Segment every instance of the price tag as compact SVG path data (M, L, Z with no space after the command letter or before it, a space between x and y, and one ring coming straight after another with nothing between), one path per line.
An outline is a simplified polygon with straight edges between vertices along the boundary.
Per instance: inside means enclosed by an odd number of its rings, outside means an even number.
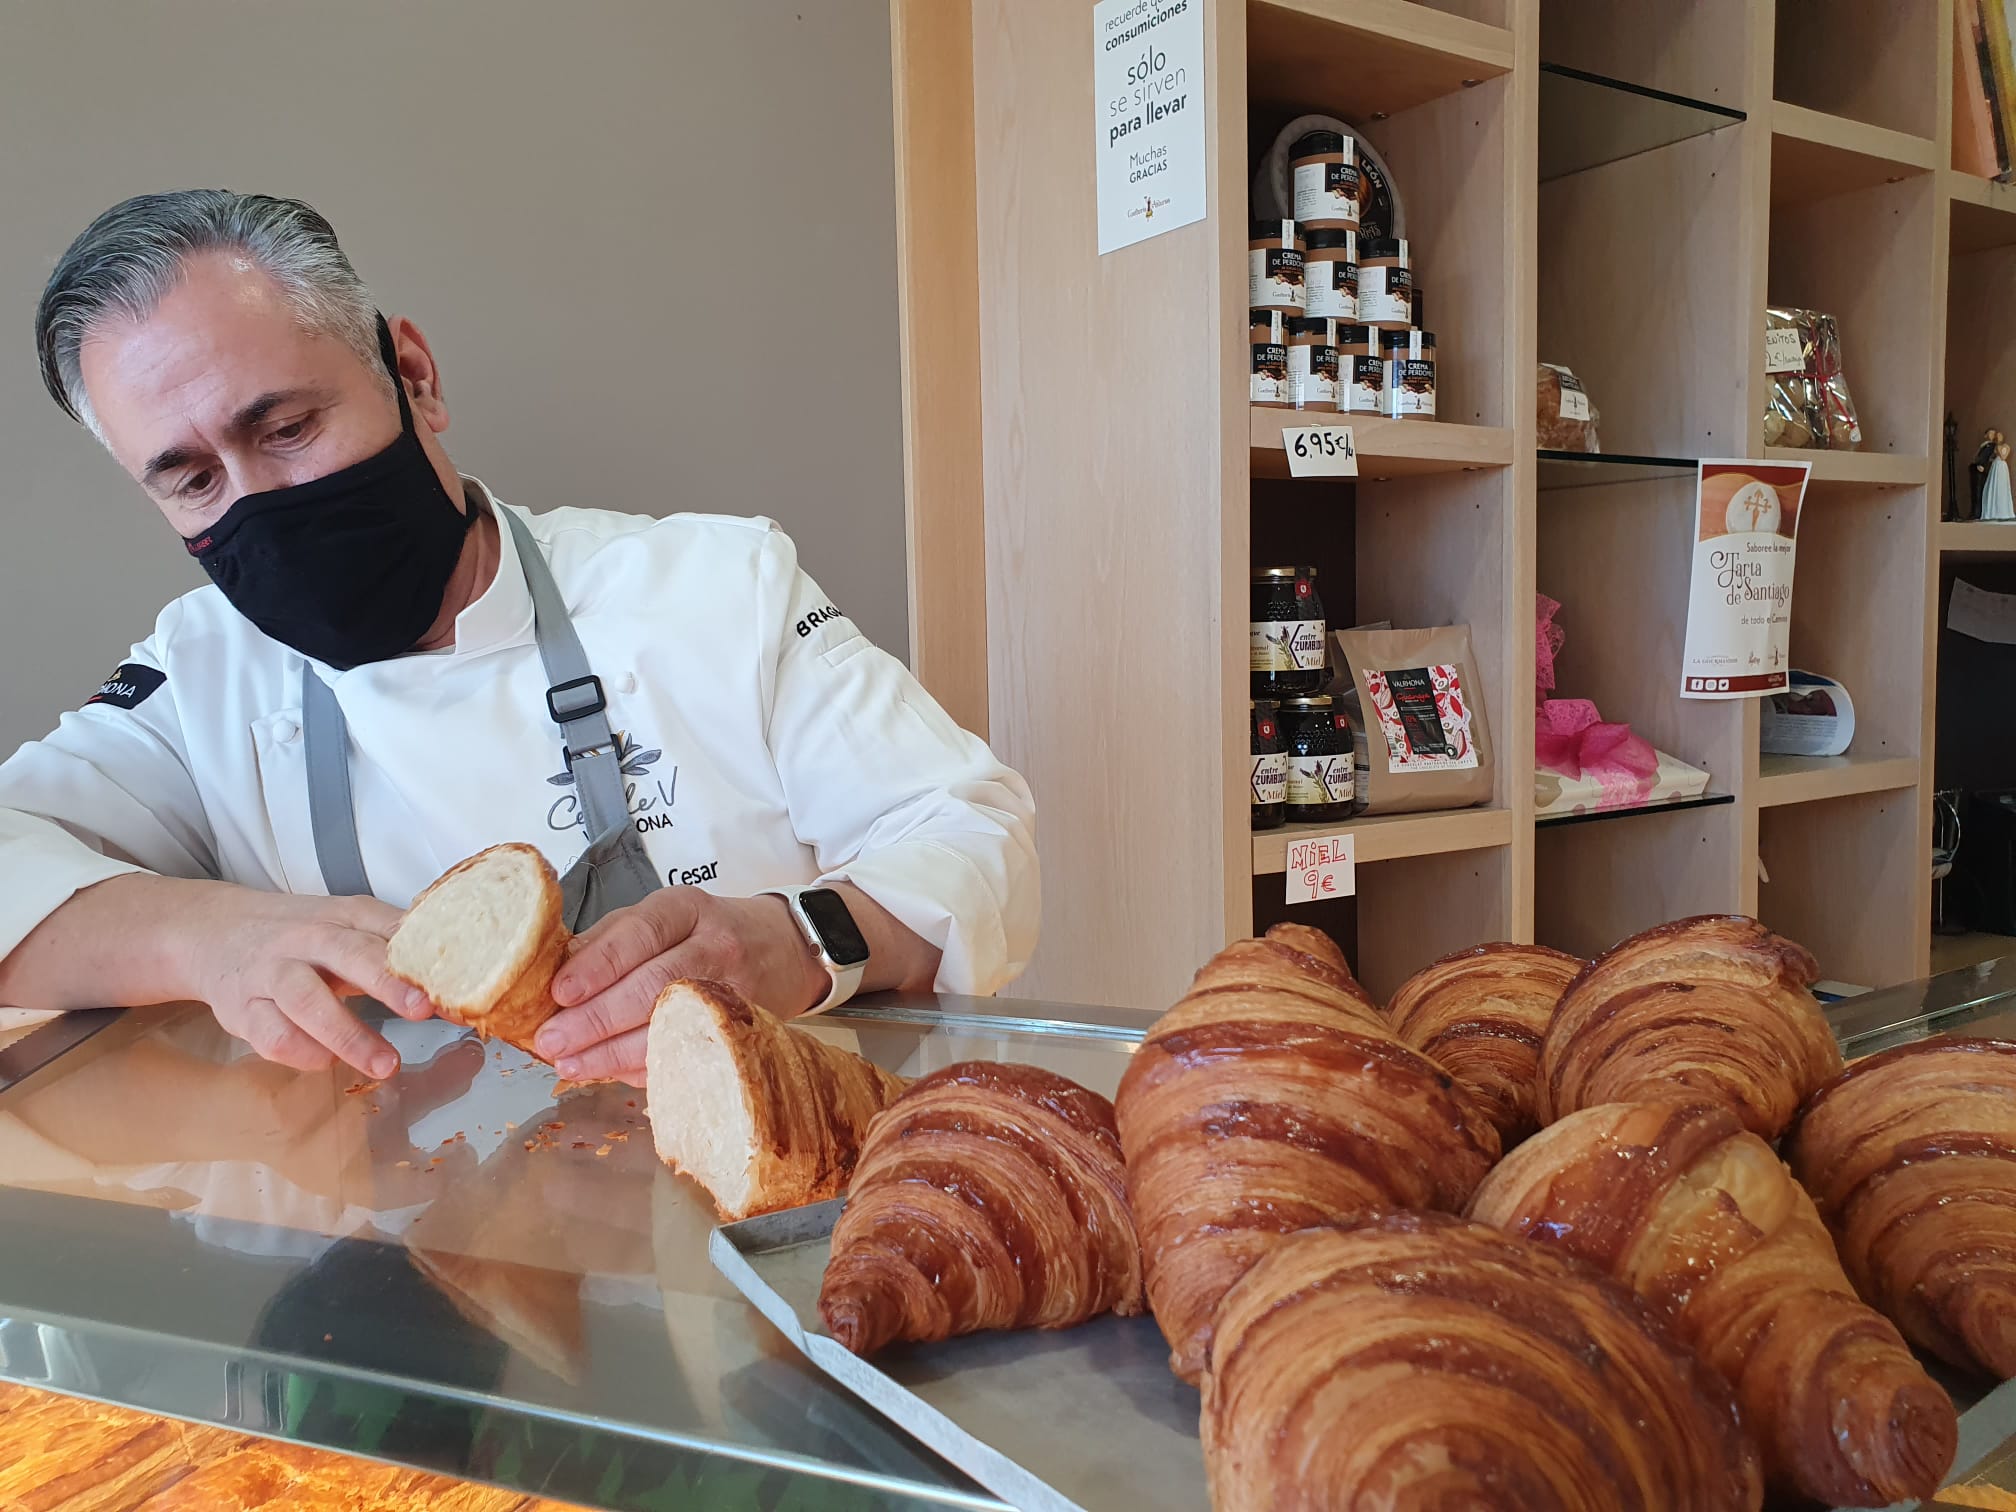
M1799 333L1793 328L1768 329L1765 334L1766 373L1802 373L1805 367L1803 348Z
M1291 477L1354 477L1358 475L1357 455L1351 426L1317 426L1284 429L1283 436Z
M1355 836L1347 833L1291 838L1286 849L1286 902L1291 905L1326 898L1348 897L1355 894Z

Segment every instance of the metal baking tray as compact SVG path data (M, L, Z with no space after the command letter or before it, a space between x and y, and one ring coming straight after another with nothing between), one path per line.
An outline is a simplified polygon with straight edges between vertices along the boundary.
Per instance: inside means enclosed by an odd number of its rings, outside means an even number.
M819 1318L817 1299L842 1198L718 1227L709 1238L712 1263L819 1368L1021 1512L1210 1512L1197 1427L1199 1396L1170 1373L1166 1344L1152 1318L1101 1317L1072 1330L980 1334L926 1346L893 1346L872 1360L859 1359L830 1338Z

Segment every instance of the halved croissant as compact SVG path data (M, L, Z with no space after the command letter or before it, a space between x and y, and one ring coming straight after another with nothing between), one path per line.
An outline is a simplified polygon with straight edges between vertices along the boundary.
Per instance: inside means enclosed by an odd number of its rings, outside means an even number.
M1397 990L1386 1010L1393 1030L1405 1042L1433 1058L1484 1105L1508 1150L1540 1127L1537 1107L1540 1046L1562 994L1584 963L1576 957L1538 945L1492 943L1448 955L1417 972Z
M1957 1420L1951 1398L1930 1379L1893 1326L1855 1296L1812 1200L1768 1145L1721 1104L1648 1103L1587 1108L1542 1130L1494 1169L1471 1200L1470 1216L1591 1263L1640 1294L1675 1335L1732 1385L1774 1486L1834 1507L1874 1506L1935 1493L1956 1452Z
M1949 1362L2006 1379L2016 1376L2016 1044L1981 1038L1939 1038L1900 1047L1857 1062L1808 1101L1787 1143L1788 1159L1836 1237L1846 1270L1863 1296L1897 1323L1906 1338Z
M1745 916L1700 916L1665 924L1630 937L1584 968L1562 997L1542 1046L1540 1111L1543 1123L1596 1104L1680 1097L1722 1102L1735 1109L1747 1129L1773 1140L1787 1127L1803 1099L1841 1068L1840 1052L1809 989L1819 970L1810 953Z
M872 1122L855 1171L849 1202L835 1228L820 1297L820 1311L832 1336L856 1354L869 1355L894 1339L929 1342L985 1329L1070 1327L1108 1310L1129 1316L1143 1310L1141 1255L1125 1200L1119 1141L1107 1100L1051 1072L1023 1065L967 1061L918 1080Z
M1200 1421L1214 1512L1314 1512L1318 1509L1489 1509L1493 1512L1756 1512L1762 1477L1725 1384L1660 1331L1638 1298L1586 1266L1478 1224L1435 1213L1399 1213L1285 1237L1229 1291L1219 1313Z
M1336 986L1334 969L1294 980L1294 967L1264 941L1240 941L1227 948L1198 974L1198 986L1152 1026L1124 1075L1114 1104L1127 1161L1127 1191L1142 1245L1151 1307L1172 1348L1171 1368L1185 1380L1196 1381L1205 1365L1213 1314L1226 1290L1282 1234L1380 1209L1460 1206L1500 1152L1497 1136L1482 1108L1436 1064L1401 1043L1366 1002ZM1250 966L1255 980L1242 986L1238 978Z

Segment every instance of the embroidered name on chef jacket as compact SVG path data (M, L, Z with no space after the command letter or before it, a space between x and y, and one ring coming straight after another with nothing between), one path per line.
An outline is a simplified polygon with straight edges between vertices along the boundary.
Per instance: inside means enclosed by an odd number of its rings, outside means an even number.
M86 705L105 704L129 710L133 709L160 688L166 681L165 673L149 665L121 664L101 685L96 694L86 701Z

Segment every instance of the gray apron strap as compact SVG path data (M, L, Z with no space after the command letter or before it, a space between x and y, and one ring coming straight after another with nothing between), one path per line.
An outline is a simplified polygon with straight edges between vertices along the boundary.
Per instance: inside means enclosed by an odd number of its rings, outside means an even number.
M571 930L581 931L612 910L631 905L662 886L630 816L618 748L606 718L602 685L592 671L541 549L520 517L499 505L494 514L512 531L525 581L534 606L536 640L548 681L547 709L562 731L566 763L572 775L589 845L561 878L564 914ZM302 716L312 833L325 885L331 896L372 893L357 836L348 766L347 726L335 693L304 663L302 675Z
M606 719L604 690L590 665L544 556L523 519L501 505L494 511L512 532L534 610L536 640L548 681L547 711L562 729L566 765L572 776L589 846L562 878L563 906L571 929L583 930L609 911L635 903L662 885L630 816L618 745Z
M325 888L330 896L372 896L356 830L347 751L347 726L336 696L304 659L301 675L302 723L311 829Z

